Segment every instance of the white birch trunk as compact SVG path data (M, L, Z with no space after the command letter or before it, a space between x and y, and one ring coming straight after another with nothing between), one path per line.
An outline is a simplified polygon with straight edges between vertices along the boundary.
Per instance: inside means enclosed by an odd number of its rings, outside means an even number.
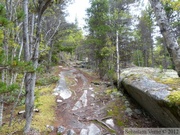
M4 105L3 100L3 95L4 94L0 95L0 128L2 126L3 122L3 109ZM5 74L3 69L2 74L2 82L6 81L5 80L5 78L4 74Z
M117 30L116 32L116 45L117 59L117 82L119 82L120 74L120 70L119 57L119 42L118 38L119 34ZM118 85L119 88L119 83L117 83Z
M160 1L161 0L150 0L151 5L155 13L156 19L159 26L162 34L164 38L167 45L167 48L169 52L172 56L173 61L174 63L175 69L180 77L180 46L179 46L176 38L174 33L173 32L169 22L162 4Z
M3 120L3 95L4 94L0 95L0 128L2 126Z
M29 33L28 26L29 28L28 19L29 21L28 16L29 18L28 11L28 2L30 1L26 0L23 0L24 4L23 2L24 15L25 14L23 25L23 41L24 51L24 55L25 61L29 61L30 59L30 54L29 49L30 51L29 46Z
M33 49L32 51L33 45L33 38L34 32L34 28L35 24L34 26L35 21L35 17L34 13L32 14L31 27L30 40L30 57L32 57Z

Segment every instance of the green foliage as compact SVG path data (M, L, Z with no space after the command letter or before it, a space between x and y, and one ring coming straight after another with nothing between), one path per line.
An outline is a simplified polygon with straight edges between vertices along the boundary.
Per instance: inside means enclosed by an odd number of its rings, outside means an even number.
M142 51L138 50L137 50L133 52L133 63L138 66L143 66L144 64Z
M31 61L29 62L20 61L16 59L15 59L12 61L8 62L9 68L10 66L11 71L20 73L29 72L35 72L35 70L32 62Z
M40 86L49 85L53 83L56 83L59 79L59 77L55 76L52 76L48 77L44 77L40 78L36 81L36 85Z
M106 46L102 48L100 52L101 56L103 57L107 57L111 56L114 52L115 51L115 47L108 47Z
M89 44L89 48L92 49L93 49L93 51L89 51L94 55L95 61L99 64L97 65L100 73L100 76L103 77L108 69L108 58L114 53L115 49L116 48L112 47L112 43L110 39L107 35L110 31L110 26L108 25L109 17L108 15L109 11L109 2L106 0L95 0L91 2L91 7L87 9L87 14L89 18L88 17L87 22L89 27L89 31L90 33L86 41L87 44Z
M59 48L60 51L72 53L75 49L77 47L73 46L64 46L60 45Z
M19 95L19 89L21 88L17 87L19 88L15 89L8 93L4 95L4 101L6 101L6 103L13 103L17 101L18 93ZM25 101L25 95L24 97L25 93L25 91L23 88L18 104L18 106L24 105Z
M23 21L23 20L25 16L24 11L22 9L18 9L16 15L16 16L19 21Z
M7 26L9 22L7 18L6 17L6 13L4 5L0 3L0 27L6 27Z
M165 7L166 12L169 12L173 10L178 11L180 11L180 7L179 9L180 5L180 1L178 0L161 0Z
M2 82L0 82L0 94L6 93L10 92L19 88L20 87L16 84L8 85L6 83Z

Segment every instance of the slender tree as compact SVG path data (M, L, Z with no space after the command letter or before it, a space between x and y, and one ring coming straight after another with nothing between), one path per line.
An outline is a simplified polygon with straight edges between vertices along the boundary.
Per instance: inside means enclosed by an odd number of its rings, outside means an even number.
M28 0L24 0L23 2L24 2L23 4L25 16L24 21L24 57L27 62L32 62L33 70L26 73L25 80L26 97L25 106L25 111L26 123L24 129L24 133L28 133L30 130L30 128L32 120L34 105L34 93L36 77L36 72L35 72L38 66L39 50L40 38L41 26L41 22L42 16L44 12L53 1L54 0L40 0L36 3L37 13L37 17L36 34L36 38L33 53L32 51L32 56L31 56L29 40L29 34L28 30L29 26L28 21Z
M141 52L142 50L143 58L143 66L148 67L148 66L152 66L152 67L154 66L153 45L153 40L152 36L153 32L153 24L151 12L152 12L150 8L145 10L141 13L142 15L139 20L138 28L140 37L139 46Z

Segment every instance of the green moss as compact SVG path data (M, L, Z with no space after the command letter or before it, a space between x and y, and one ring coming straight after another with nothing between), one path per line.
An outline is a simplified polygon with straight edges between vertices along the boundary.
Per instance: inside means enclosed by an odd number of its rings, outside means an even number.
M171 90L179 90L180 88L180 78L166 78L168 79L155 78L154 80L160 83L166 84L167 85L173 89Z
M44 76L44 77L37 79L36 84L36 85L40 86L49 85L53 83L56 83L59 79L59 77L57 76Z
M52 95L52 90L54 89L55 85L53 84L48 87L44 87L38 90L36 99L35 100L35 105L39 110L41 112L37 113L33 113L35 114L33 119L32 126L32 127L36 129L40 132L44 132L47 131L46 125L51 125L54 120L55 116L55 111L54 107L56 104L55 100L55 96Z
M123 123L120 119L119 121L116 121L117 126L122 127L120 126L124 126L124 121Z
M115 119L115 124L119 126L124 126L125 124L123 120L123 116L121 112L124 108L125 107L121 105L117 105L117 102L111 102L108 106L107 112L107 116L109 116L113 117L114 121Z
M119 91L115 88L113 89L108 89L104 92L107 94L109 94L107 95L114 93L112 92L117 92Z
M55 96L52 95L52 90L54 89L55 85L56 84L54 84L47 87L45 87L38 89L35 90L36 97L35 101L35 105L39 110L39 112L38 113L34 113L32 124L32 128L42 133L42 132L47 134L48 130L46 127L46 125L52 125L55 117L55 110L54 108L56 104L55 100ZM8 126L8 122L1 128L0 129L0 133L3 135L15 133L15 134L19 134L23 133L23 129L25 124L25 120L22 115L17 115L14 119L11 127ZM16 114L20 111L24 110L25 106L24 105L22 106L18 106L15 111L15 115ZM5 114L4 117L5 118L9 119L9 114Z
M46 95L42 96L39 99L39 100L41 104L38 109L40 110L40 112L35 114L33 119L32 126L33 127L36 129L37 129L41 132L43 132L47 130L46 125L50 125L54 123L51 123L54 121L55 115L55 110L52 108L54 107L56 103L55 104L54 96Z
M7 135L18 132L19 131L23 131L24 125L25 125L25 121L23 119L21 122L15 121L12 122L12 126L10 128L7 124L0 128L0 133L3 135Z
M175 92L171 92L171 93L168 97L169 101L173 104L178 105L180 105L180 91L173 91Z
M137 80L141 78L143 76L139 74L132 74L128 76L128 79L131 81Z

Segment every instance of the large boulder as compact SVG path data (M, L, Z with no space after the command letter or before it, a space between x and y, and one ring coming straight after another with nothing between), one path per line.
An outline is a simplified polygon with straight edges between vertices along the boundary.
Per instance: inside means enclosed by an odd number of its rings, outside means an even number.
M134 67L133 68L129 68L122 70L121 74L120 85L124 87L128 94L132 96L137 102L165 127L180 127L180 94L180 87L179 83L180 81L176 72L172 70L168 70L164 71L159 69L150 68ZM170 85L165 81L169 79L174 80L179 81L176 86L173 82L173 85ZM176 92L176 93L175 97L172 97L174 92Z

